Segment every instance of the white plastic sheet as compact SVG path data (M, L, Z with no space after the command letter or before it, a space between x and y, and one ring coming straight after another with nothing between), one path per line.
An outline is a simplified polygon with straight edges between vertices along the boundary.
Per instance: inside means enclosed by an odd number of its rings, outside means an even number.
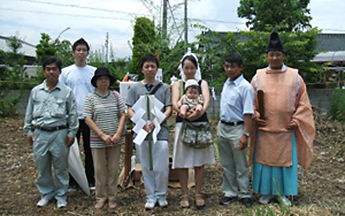
M88 196L90 195L90 191L85 173L84 167L80 156L78 143L76 138L75 141L71 147L70 148L69 156L68 160L69 166L69 172L73 177L82 189Z

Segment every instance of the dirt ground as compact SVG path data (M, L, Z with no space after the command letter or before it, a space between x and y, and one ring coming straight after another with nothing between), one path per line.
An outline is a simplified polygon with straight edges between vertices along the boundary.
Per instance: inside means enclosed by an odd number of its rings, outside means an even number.
M88 198L81 190L68 194L68 207L63 209L57 209L55 202L50 202L45 208L37 208L35 204L39 201L40 196L35 184L37 173L31 147L26 139L26 135L23 131L23 117L0 119L0 132L1 136L0 147L0 215L272 215L282 215L284 210L278 203L272 203L267 206L258 204L259 195L253 194L254 206L251 210L245 208L238 202L225 206L218 205L221 196L222 169L219 160L215 164L206 167L204 185L202 191L203 197L206 201L206 207L202 210L197 210L193 204L194 200L194 187L189 190L191 209L180 209L179 204L180 189L169 188L167 195L169 204L167 208L156 207L153 211L144 211L145 197L145 191L143 187L134 187L123 190L119 187L117 199L118 206L115 210L111 211L106 207L100 210L94 209L95 199L94 191ZM326 116L319 113L317 108L314 108L315 120L317 131L314 147L315 158L310 169L304 172L304 177L302 178L301 167L299 177L299 196L289 197L293 204L285 215L345 215L345 129L341 124L330 122ZM217 122L212 122L214 129ZM124 161L121 157L121 168Z

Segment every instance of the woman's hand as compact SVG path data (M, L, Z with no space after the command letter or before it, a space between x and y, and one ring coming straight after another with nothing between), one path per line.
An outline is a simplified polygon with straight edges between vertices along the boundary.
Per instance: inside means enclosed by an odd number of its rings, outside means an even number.
M194 107L188 111L186 115L186 119L190 121L194 121L200 118L203 114L204 113L202 109L201 112L197 112L196 109L196 107Z
M104 133L99 137L105 142L106 142L107 145L110 145L112 143L111 139L112 137Z
M119 134L115 133L111 138L111 142L115 144L119 144L121 138L121 134Z

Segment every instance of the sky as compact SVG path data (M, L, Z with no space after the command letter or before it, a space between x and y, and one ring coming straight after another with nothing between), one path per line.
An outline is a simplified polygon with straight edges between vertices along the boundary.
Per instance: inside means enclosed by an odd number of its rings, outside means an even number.
M137 17L144 16L154 21L157 26L161 23L162 11L162 0L39 0L0 0L0 36L8 37L16 35L26 42L34 45L38 44L42 33L48 33L52 39L68 40L72 43L81 37L85 38L89 43L92 50L101 50L105 43L107 34L116 58L131 57L131 46L135 21ZM204 29L193 27L197 23L216 31L229 31L248 30L245 24L246 20L237 17L237 9L240 0L188 0L188 17L189 21L188 42L195 41L195 36L200 34ZM309 7L313 18L311 22L312 26L321 29L323 33L345 33L345 27L343 23L345 19L345 0L311 0ZM184 39L181 28L175 28L183 23L184 15L184 0L169 0L168 13L169 27L168 32L173 40ZM23 51L27 54L35 55L34 49L24 45ZM4 42L0 39L0 49L6 49Z

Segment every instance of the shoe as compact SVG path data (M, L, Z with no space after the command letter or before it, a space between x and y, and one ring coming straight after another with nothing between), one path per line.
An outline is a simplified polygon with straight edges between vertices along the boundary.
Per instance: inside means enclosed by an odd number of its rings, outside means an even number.
M155 205L156 205L156 201L152 201L148 200L145 205L145 210L150 210L154 209Z
M227 205L236 201L237 201L237 196L235 197L229 197L225 196L220 200L219 204L222 205Z
M242 204L247 208L252 207L253 206L253 202L252 198L245 198L241 199Z
M260 198L259 203L264 204L268 204L273 200L274 196L270 194L271 195L264 195Z
M117 206L116 201L114 200L108 200L108 205L110 209L115 209Z
M168 201L167 203L166 197L161 197L158 199L158 203L160 207L167 207L168 205Z
M37 207L45 207L49 202L49 200L43 198L37 203Z
M67 202L66 201L58 200L57 203L57 207L58 209L65 208L67 206Z
M104 205L106 200L100 199L98 199L94 207L96 209L101 209Z
M190 208L190 205L188 200L181 200L184 198L189 196L187 195L183 195L179 198L181 199L180 204L181 208Z
M201 194L195 194L195 198L198 197L200 197L200 199L197 200L195 199L196 208L199 209L201 209L205 207L205 200L201 198L202 196Z
M282 197L282 201L285 206L291 206L292 205L290 200L284 195Z
M69 192L75 192L77 189L77 185L70 185L68 191Z
M95 184L89 184L90 191L91 190L95 190L96 186L95 188Z

